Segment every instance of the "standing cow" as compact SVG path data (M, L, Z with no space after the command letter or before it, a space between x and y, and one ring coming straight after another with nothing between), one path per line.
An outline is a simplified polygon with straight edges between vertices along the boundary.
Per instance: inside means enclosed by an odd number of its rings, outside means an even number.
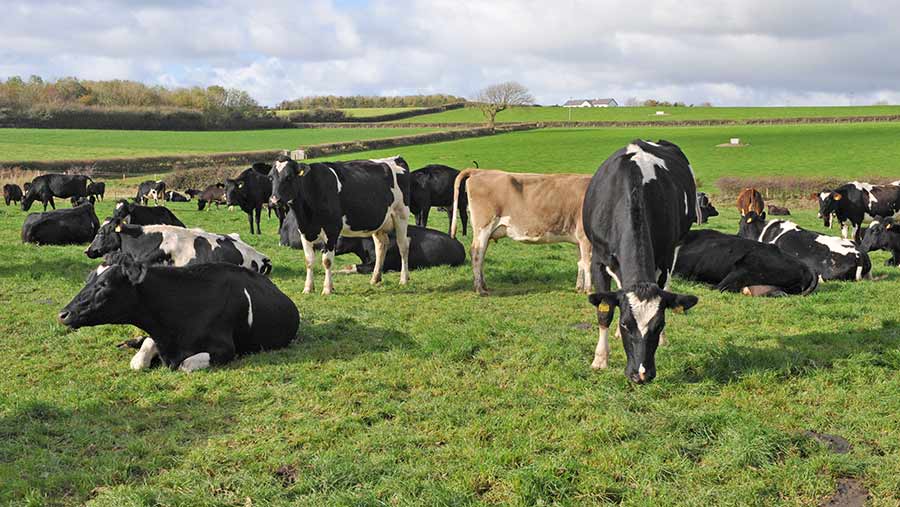
M54 197L63 198L71 198L88 197L87 186L92 180L88 176L78 175L48 174L36 177L27 185L25 194L20 206L24 211L28 211L34 201L41 200L45 212L48 204L55 210Z
M409 278L407 229L409 212L409 168L400 156L385 159L303 164L282 155L275 163L270 175L272 186L271 204L286 204L292 209L297 218L307 269L304 293L312 292L314 285L315 242L324 241L323 260L325 275L323 294L329 294L333 292L332 268L338 236L357 237L372 237L376 248L376 260L371 280L372 285L380 282L385 254L388 244L388 233L394 231L402 261L400 284L407 284Z
M147 205L152 198L158 207L160 199L165 200L166 185L164 181L155 181L149 180L141 183L139 185L135 199L136 202L141 205Z
M900 225L891 217L877 217L870 224L860 246L860 250L867 253L875 250L884 250L891 253L891 257L885 261L885 266L900 266Z
M745 188L740 192L736 201L737 207L742 217L751 211L759 214L763 213L765 204L762 195L754 188Z
M684 311L697 304L698 297L671 293L667 289L679 245L696 219L694 174L686 157L677 145L664 141L652 142L636 140L609 157L594 174L584 199L583 212L584 229L592 245L591 275L599 290L588 298L596 308L599 325L599 336L592 368L607 368L609 354L608 331L617 306L620 310L619 328L627 358L625 376L636 383L648 382L656 376L655 353L663 334L665 323L665 310ZM617 292L609 292L613 278L618 286Z
M23 197L22 189L18 185L14 184L5 184L3 187L3 191L4 199L6 206L9 206L11 202L17 205L20 203Z
M88 196L93 197L100 201L103 201L105 194L105 182L92 182L87 185L87 190Z
M226 202L225 191L225 187L223 183L216 183L216 184L208 186L200 193L196 194L198 206L198 211L203 211L204 209L211 210L212 208L212 204L215 203L217 208Z
M859 245L861 241L861 226L864 220L864 215L868 214L873 217L890 216L900 210L900 186L893 184L876 186L868 183L853 181L832 190L825 189L818 194L819 211L818 216L822 219L825 226L832 227L832 216L836 217L840 225L843 239L848 239L848 228L844 222L849 222L854 228L853 239Z
M410 194L410 210L416 217L416 226L421 227L427 227L428 218L431 207L448 207L448 221L452 221L453 209L457 209L462 223L462 235L467 235L467 214L468 204L467 195L464 184L458 194L459 203L455 206L454 199L454 182L460 171L448 166L435 164L423 167L411 173Z
M224 189L227 206L238 206L247 214L250 227L250 235L254 234L253 220L255 212L256 233L261 235L260 222L262 208L270 199L272 192L272 184L268 177L260 174L255 168L251 167L233 179L226 179ZM284 221L279 213L279 225Z

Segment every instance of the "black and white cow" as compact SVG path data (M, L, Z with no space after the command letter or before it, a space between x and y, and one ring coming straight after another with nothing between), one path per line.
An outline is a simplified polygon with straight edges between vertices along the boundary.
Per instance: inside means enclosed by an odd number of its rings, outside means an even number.
M188 372L227 363L238 355L286 347L296 336L299 326L299 313L293 302L266 277L230 264L216 263L174 268L147 265L136 261L125 253L110 257L90 275L84 287L57 315L61 323L72 328L109 324L132 324L150 335L136 344L139 350L129 362L132 369L139 370L150 367L156 356L170 369ZM204 297L214 293L214 298Z
M92 182L87 185L87 192L89 196L94 197L98 200L103 201L105 194L105 182Z
M219 205L226 203L225 191L225 187L223 183L215 183L217 184L207 186L203 191L196 195L198 206L198 211L203 211L204 209L211 210L214 202L218 210Z
M864 215L868 213L871 217L890 216L900 210L900 185L896 182L886 185L872 185L868 183L853 181L832 190L824 190L818 194L819 212L818 216L823 219L824 226L831 227L832 214L837 218L842 230L842 237L847 240L848 232L845 222L849 222L854 228L854 240L858 245L861 240L861 234L860 227L864 219Z
M45 212L48 204L55 210L54 197L67 198L88 197L87 186L92 181L89 177L82 175L47 174L36 177L27 186L26 191L21 203L22 210L28 211L34 201L39 200L43 205Z
M416 226L421 227L426 227L431 207L447 207L448 222L452 221L454 186L455 179L459 175L459 171L449 166L432 164L411 172L410 193L410 210L416 217ZM459 192L458 214L462 224L463 235L466 235L468 217L467 213L468 203L465 187L465 182L462 182Z
M688 233L678 251L674 272L683 278L713 285L720 291L740 292L758 294L753 288L763 286L767 287L763 294L769 296L789 294L807 295L817 288L819 275L802 262L784 252L776 246L711 230L695 230Z
M859 249L851 241L803 229L793 222L785 220L773 220L766 223L766 214L758 215L753 211L741 218L739 233L741 237L775 245L787 254L795 257L814 271L824 280L860 280L870 274L871 262L868 255Z
M697 192L697 223L702 224L707 223L710 217L718 216L719 214L717 210L711 202L707 194L703 192Z
M256 233L261 235L260 220L263 206L269 201L272 193L272 183L267 176L262 175L252 166L233 179L226 179L224 189L227 206L238 206L247 214L250 227L250 233L254 235L253 218L255 212ZM284 221L279 213L279 224Z
M4 200L7 207L10 203L14 203L17 205L20 203L23 197L22 189L18 185L14 184L4 184L3 188L3 192Z
M187 197L175 191L166 191L165 196L165 201L176 202L189 202L191 197Z
M118 201L114 209L112 217L133 225L169 225L186 227L175 215L172 211L163 206L156 206L154 207L137 205L123 199Z
M79 244L90 242L99 229L99 221L90 202L73 208L56 210L47 212L31 213L27 216L22 226L21 237L23 242L44 245L56 245Z
M276 205L284 203L290 206L296 216L306 261L307 272L304 293L310 293L314 286L313 266L315 261L314 243L323 241L323 264L325 271L323 294L329 294L333 291L332 270L335 249L339 236L354 237L372 237L375 243L376 257L371 283L378 283L381 279L389 232L395 232L401 260L400 284L408 283L409 273L408 258L409 244L407 236L409 209L409 168L401 157L373 160L303 164L281 155L269 175L273 185L271 202Z
M599 335L592 368L607 368L609 354L608 331L617 306L620 310L619 328L627 358L625 376L636 383L650 382L656 375L655 353L664 332L666 308L681 312L697 305L698 297L672 293L667 290L670 274L676 259L678 246L696 219L696 186L693 172L686 157L677 145L665 141L654 142L635 140L609 157L594 174L586 193L583 206L584 230L592 245L591 276L598 291L589 297L590 303L597 308ZM618 286L617 292L609 292L613 278Z
M200 229L188 229L181 227L166 225L152 225L144 226L128 224L119 219L109 219L103 223L85 253L90 258L97 258L112 252L120 252L128 253L141 262L174 266L183 266L215 262L223 262L237 265L264 274L270 273L272 268L270 259L240 240L238 234L222 235L206 232Z
M891 253L891 257L885 261L885 266L900 266L900 225L891 217L877 217L870 224L866 231L864 238L860 246L860 250L867 253L876 250L883 250Z
M160 199L165 200L166 185L164 181L155 181L149 180L141 183L139 185L135 199L135 202L141 205L147 205L150 199L153 199L158 207Z

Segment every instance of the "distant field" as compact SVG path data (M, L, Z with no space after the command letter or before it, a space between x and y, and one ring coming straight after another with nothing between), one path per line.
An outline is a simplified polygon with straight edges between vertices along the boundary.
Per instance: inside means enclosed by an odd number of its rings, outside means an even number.
M580 108L553 107L520 107L501 112L496 121L503 122L553 121L652 121L667 122L689 120L730 119L737 120L774 118L871 116L900 114L900 106L801 107L650 107ZM485 121L480 111L474 108L462 108L397 121L408 122L480 122ZM656 116L655 111L663 111L668 114L664 116Z
M0 129L0 160L49 160L128 157L181 154L247 151L274 149L292 149L303 145L398 136L429 132L435 129L405 129L291 129L215 132L129 131L101 130L15 129Z
M353 117L371 117L415 110L422 108L408 107L399 107L395 108L341 108L340 110ZM301 110L277 110L276 113L279 116L288 116L293 113L303 111Z

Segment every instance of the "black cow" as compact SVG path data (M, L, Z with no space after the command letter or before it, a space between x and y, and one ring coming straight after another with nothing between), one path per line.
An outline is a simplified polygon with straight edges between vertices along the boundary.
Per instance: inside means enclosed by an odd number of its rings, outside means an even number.
M638 384L652 380L656 376L655 355L665 324L665 310L685 311L698 303L698 297L671 293L666 290L676 254L675 250L696 220L696 189L694 177L687 158L677 145L664 141L652 142L636 140L609 157L594 174L586 193L583 206L583 220L585 232L592 245L591 276L598 291L588 298L597 309L599 336L592 368L607 368L609 354L608 331L617 306L620 310L619 328L627 358L626 377ZM610 292L612 278L617 281L617 292Z
M112 217L133 225L171 225L181 227L186 227L175 215L172 211L165 207L161 206L152 207L137 205L123 199L118 201L114 209Z
M36 177L27 187L21 206L24 211L28 211L35 200L41 200L45 212L48 204L55 210L54 197L65 198L88 197L87 186L89 182L94 182L89 177L82 175L47 174Z
M248 216L251 235L254 234L253 217L255 211L256 233L261 234L260 221L263 205L269 201L272 193L272 184L268 177L260 174L252 166L233 179L226 179L224 189L227 206L239 206ZM279 223L284 222L279 214Z
M27 216L22 226L21 237L23 242L44 245L57 245L78 244L90 242L99 229L99 222L92 205L88 203L69 209L61 209L48 212L32 213Z
M831 227L831 218L833 214L837 218L842 228L842 237L846 239L847 235L846 220L855 228L854 235L854 240L858 245L861 240L861 234L860 227L864 219L864 215L868 213L871 217L890 216L900 210L900 185L893 183L886 185L873 185L861 182L854 181L831 190L824 190L818 194L819 212L819 218L823 219L824 225Z
M187 197L175 191L167 191L165 194L165 200L172 202L189 202L191 197Z
M818 275L802 262L785 253L776 246L711 230L698 230L688 232L678 250L674 272L683 278L711 284L721 291L757 293L751 287L762 286L772 287L763 294L770 296L789 294L807 295L818 286Z
M801 261L825 280L859 280L868 275L871 269L871 262L868 255L856 247L851 241L803 229L793 222L785 220L773 220L766 223L766 214L758 215L753 211L741 218L739 233L741 237L775 245L785 252Z
M217 208L226 202L224 183L216 183L205 188L201 193L197 194L198 211L202 211L205 209L212 210L211 204L215 203Z
M95 197L92 195L85 197L84 196L78 197L73 197L69 200L73 208L74 207L87 203L94 205L96 201Z
M710 217L718 216L719 214L716 208L714 207L706 193L702 192L697 192L697 213L698 224L702 224L707 223Z
M105 196L105 182L92 182L87 185L87 192L89 196L94 197L98 200L102 201Z
M409 276L408 257L409 245L407 234L409 210L409 168L401 157L373 160L303 164L281 155L270 173L273 188L271 204L288 204L296 216L306 259L307 274L304 293L310 293L314 287L313 266L315 259L314 243L324 239L323 264L326 273L323 294L329 294L333 291L332 268L335 249L339 236L355 237L370 236L375 240L376 258L371 283L379 283L388 242L388 233L394 230L401 257L400 284L407 284Z
M97 258L109 253L121 251L127 253L142 262L175 266L182 266L214 262L224 262L241 266L247 269L265 274L271 271L271 260L242 241L237 234L223 235L208 233L200 229L194 229L165 225L153 225L143 226L127 224L121 220L113 218L105 221L84 253L90 258Z
M23 195L22 189L16 184L4 184L3 189L3 194L5 203L8 207L12 201L14 203L17 205L22 201Z
M141 183L140 182L135 200L138 204L144 205L148 204L149 200L152 198L157 206L159 205L159 200L161 199L165 200L166 185L164 181L155 181L149 180Z
M184 192L189 198L193 198L197 196L202 193L202 190L195 189L191 188L189 188Z
M877 217L870 224L866 231L865 235L860 246L860 250L867 253L874 250L883 250L891 253L891 257L884 262L885 266L900 266L900 225L891 217Z
M216 263L177 268L150 266L136 261L125 253L110 257L90 275L85 286L59 313L58 318L61 323L72 328L109 324L132 324L150 334L139 343L139 350L131 360L130 367L137 370L149 367L156 356L169 368L189 372L229 362L237 355L285 347L296 337L299 326L299 313L293 302L266 277L230 264Z
M459 173L456 169L445 165L433 164L419 169L411 173L410 190L410 210L416 217L416 225L420 227L426 227L431 207L445 207L448 214L448 222L452 221L453 206L454 182ZM465 191L465 182L462 182L459 193L458 214L462 224L463 235L466 235L468 217L467 212L468 204L467 195Z

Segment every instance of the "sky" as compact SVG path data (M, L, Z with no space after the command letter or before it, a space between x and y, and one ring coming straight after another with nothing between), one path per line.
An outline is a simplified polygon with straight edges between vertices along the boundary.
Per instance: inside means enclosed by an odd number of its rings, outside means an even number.
M882 101L900 104L900 31L894 26L900 18L900 2L893 0L649 0L540 1L524 0L289 0L254 1L106 0L0 0L0 78L37 74L45 78L128 79L168 86L219 85L244 89L265 105L307 95L383 95L443 93L472 97L486 85L512 80L527 86L540 104L559 104L570 98L616 98L621 104L630 97L724 105L867 105Z

